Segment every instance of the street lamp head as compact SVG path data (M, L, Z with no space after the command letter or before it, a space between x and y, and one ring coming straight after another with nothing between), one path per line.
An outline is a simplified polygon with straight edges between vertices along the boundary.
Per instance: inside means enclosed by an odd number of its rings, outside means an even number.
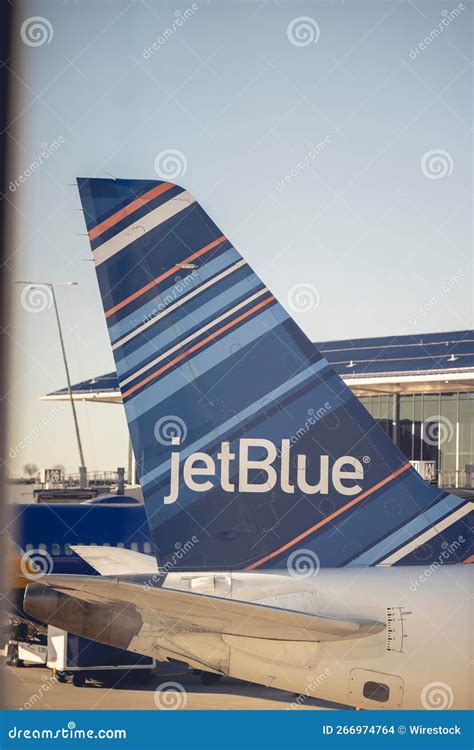
M78 285L78 282L74 281L55 282L47 281L33 281L15 280L14 283L16 284L20 284L32 286L46 286L50 287L63 286Z

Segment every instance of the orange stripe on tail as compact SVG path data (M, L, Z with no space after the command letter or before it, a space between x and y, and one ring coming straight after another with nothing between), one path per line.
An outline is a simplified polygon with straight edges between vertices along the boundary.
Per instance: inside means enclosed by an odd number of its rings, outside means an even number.
M154 379L190 354L196 351L225 331L233 327L238 323L248 317L253 313L265 306L276 298L271 295L247 311L223 326L193 346L183 352L170 362L166 364L126 391L123 395L124 399L149 382Z
M145 205L153 199L176 186L172 183L163 183L163 184L151 189L135 200L92 228L88 234L90 241L94 239L126 217Z
M171 268L119 303L105 313L105 317L107 318L133 301L143 294L151 289L162 281L180 270L182 265L191 262L225 241L226 238L223 234L222 236L202 248L189 256L179 263Z
M378 483L368 490L362 493L321 521L317 523L283 546L259 560L245 568L245 570L251 570L261 565L270 559L285 551L307 536L314 531L328 524L335 518L364 499L411 467L411 464L408 462L390 475Z

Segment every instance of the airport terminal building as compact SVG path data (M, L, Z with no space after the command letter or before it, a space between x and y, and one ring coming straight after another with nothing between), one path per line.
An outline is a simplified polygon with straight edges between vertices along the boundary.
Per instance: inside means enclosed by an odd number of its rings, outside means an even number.
M443 487L456 488L474 488L474 331L465 331L397 336L315 343L316 345L373 416L425 478ZM72 389L74 400L105 403L121 403L121 397L115 372L76 384ZM46 400L63 400L68 398L67 388L42 397Z

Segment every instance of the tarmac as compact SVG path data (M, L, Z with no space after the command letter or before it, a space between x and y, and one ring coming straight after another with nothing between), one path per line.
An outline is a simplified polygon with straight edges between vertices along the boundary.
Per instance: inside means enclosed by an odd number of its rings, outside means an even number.
M66 683L60 683L45 666L29 666L15 668L3 665L1 678L3 687L3 708L31 710L67 709L86 710L131 710L135 709L146 710L214 710L330 710L347 707L331 704L304 696L299 696L283 691L225 678L211 685L202 685L200 675L180 671L166 665L159 665L148 684L135 684L130 676L121 678L116 685L104 685L92 680L82 687L75 687L69 679ZM110 673L112 681L116 676Z

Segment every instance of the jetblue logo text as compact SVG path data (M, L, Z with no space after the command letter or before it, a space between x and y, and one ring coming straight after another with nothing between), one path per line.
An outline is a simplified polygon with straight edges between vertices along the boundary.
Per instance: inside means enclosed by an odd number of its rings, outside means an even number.
M171 452L170 494L164 497L164 504L172 504L178 499L182 473L182 480L185 486L196 492L206 492L219 485L223 492L235 492L264 493L270 491L278 484L283 492L291 494L298 490L307 495L319 494L327 495L332 489L343 496L351 496L360 492L362 488L357 480L364 480L364 465L355 457L346 455L333 460L327 455L315 456L316 467L306 454L297 454L295 462L291 454L291 444L289 439L283 439L279 450L269 439L240 439L238 445L238 449L231 453L230 442L222 442L216 459L204 452L196 452L189 455L181 466L180 451ZM290 478L290 468L292 464L296 466L295 479ZM259 458L250 458L251 449L258 450ZM309 474L318 479L311 483L308 478ZM175 438L172 443L179 445L181 439Z

